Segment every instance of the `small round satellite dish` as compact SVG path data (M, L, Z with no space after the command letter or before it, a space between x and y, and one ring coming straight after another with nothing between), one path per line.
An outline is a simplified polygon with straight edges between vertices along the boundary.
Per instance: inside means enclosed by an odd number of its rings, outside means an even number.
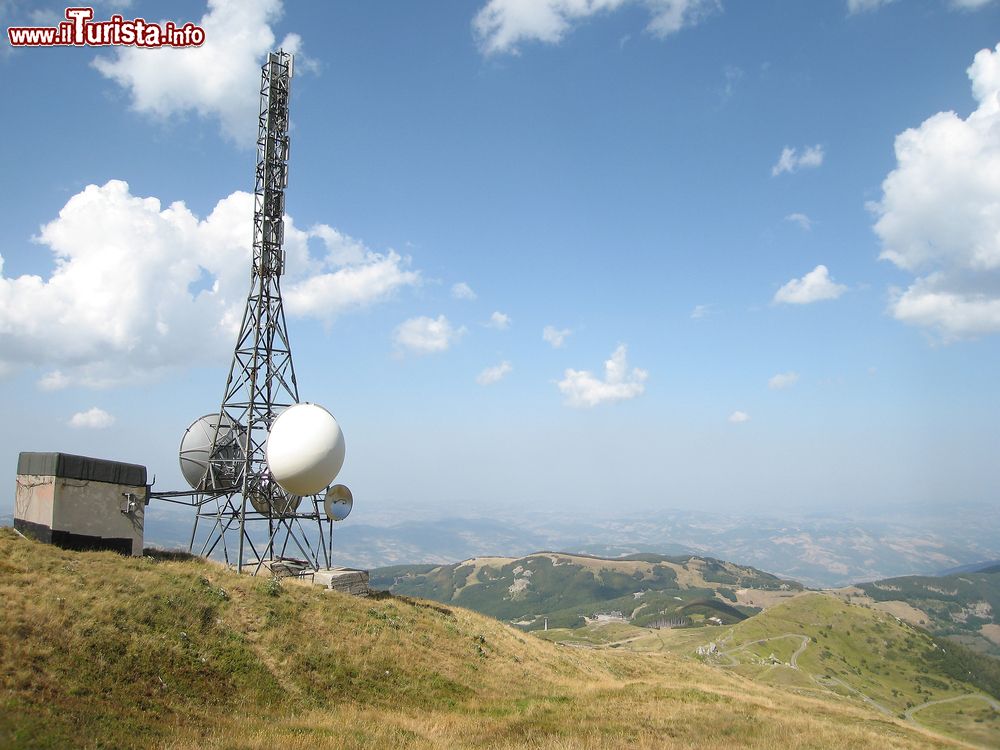
M235 461L239 453L238 437L239 431L235 423L227 415L210 414L195 420L186 430L179 447L179 463L184 478L193 489L209 491L229 487L234 484ZM215 461L210 462L213 440L216 446ZM209 477L209 463L214 463L214 470Z
M327 491L324 502L326 515L332 521L342 521L348 517L353 507L353 496L349 488L341 484L333 486Z
M305 496L317 494L330 485L341 469L345 458L345 444L343 434L335 418L324 407L311 403L300 403L290 407L280 414L271 426L266 447L266 460L272 476L279 486L292 495Z

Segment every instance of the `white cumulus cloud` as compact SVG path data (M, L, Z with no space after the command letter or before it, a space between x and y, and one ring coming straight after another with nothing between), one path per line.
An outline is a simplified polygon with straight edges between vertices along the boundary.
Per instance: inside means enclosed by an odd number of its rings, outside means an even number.
M733 95L738 85L745 78L745 71L737 66L727 65L723 71L725 82L721 94L723 102L729 100Z
M485 369L476 377L476 382L481 385L489 385L500 381L513 370L512 365L507 361L503 361L499 364Z
M473 301L477 299L477 295L473 289L465 282L457 282L451 288L451 296L456 299Z
M822 165L824 158L824 148L820 145L804 147L800 152L798 148L784 147L778 160L771 170L772 176L777 176L783 173L793 173L802 168L814 168Z
M69 425L74 428L91 429L104 429L111 426L116 422L115 417L103 410L97 407L93 407L86 411L75 413L69 421Z
M225 135L241 145L248 146L256 141L260 74L265 54L280 45L286 52L297 53L302 43L297 34L289 34L278 46L271 26L282 14L282 0L209 0L207 13L197 22L205 31L205 42L199 47L177 49L124 47L116 49L114 55L98 57L93 64L101 74L114 81L130 93L133 108L140 112L162 118L193 112L201 116L217 118Z
M283 295L287 310L291 315L310 316L330 321L345 310L364 307L392 296L401 287L418 284L420 277L419 272L408 269L409 261L393 251L383 254L368 251L359 262L323 272L315 273L290 284Z
M720 0L490 0L473 19L473 29L483 54L517 53L519 45L524 42L559 43L575 24L600 13L610 13L628 5L642 5L648 10L649 18L646 30L654 36L661 38L677 32L686 26L695 25L705 17L721 8Z
M883 180L881 201L870 205L877 218L874 229L881 242L881 258L916 276L906 289L890 289L890 311L898 320L934 330L947 339L1000 331L1000 43L995 50L985 49L977 53L967 72L978 107L965 119L953 112L940 112L895 137L896 168Z
M542 335L542 339L554 348L561 348L564 344L566 340L572 333L572 329L558 329L550 325L543 327Z
M604 378L599 378L589 371L566 369L562 380L556 384L565 397L567 405L579 408L588 408L604 403L631 399L643 394L648 374L645 370L638 368L628 369L627 360L627 348L625 344L620 344L604 364Z
M100 386L142 379L168 368L215 361L229 357L249 289L253 196L239 191L219 201L208 216L201 220L180 201L164 207L157 198L134 196L125 182L113 180L102 186L91 185L69 199L55 219L43 226L34 241L55 263L49 275L4 276L0 256L0 361L12 367L30 366L55 368L39 380L40 388L53 389L73 384ZM391 251L381 254L323 224L302 231L286 216L285 227L286 270L283 288L288 315L307 315L330 321L343 312L372 304L421 279L418 271L408 270L408 260ZM317 253L310 250L310 242L323 248Z
M750 417L748 413L744 412L745 411L736 410L729 415L728 419L729 423L738 424L744 423L750 421Z
M696 320L702 319L709 316L712 312L712 304L699 304L693 308L690 314L690 318Z
M395 329L393 339L398 349L420 355L446 351L465 334L465 327L455 328L443 314L435 318L422 316L406 320Z
M793 279L789 281L776 292L773 299L773 303L804 304L839 298L846 290L847 286L835 283L830 277L826 265L819 265L801 278Z
M785 217L785 220L796 224L805 231L811 230L812 226L812 221L809 216L803 213L791 213Z
M776 374L769 379L768 384L769 388L777 390L788 388L796 384L800 377L798 373L790 370L789 372Z
M881 7L889 4L896 0L847 0L848 12L851 15L866 12L873 11Z
M48 391L62 390L71 384L71 379L58 370L54 370L43 375L38 381L38 386L41 390Z
M485 325L500 330L505 330L509 328L511 321L510 316L499 311L492 312L489 322Z

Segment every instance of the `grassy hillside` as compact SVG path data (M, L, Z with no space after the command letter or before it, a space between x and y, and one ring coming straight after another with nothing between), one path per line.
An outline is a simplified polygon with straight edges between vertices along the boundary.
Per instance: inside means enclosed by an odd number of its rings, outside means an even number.
M98 747L240 748L399 747L678 748L696 746L763 748L848 747L907 748L956 746L837 696L801 696L724 673L688 658L665 653L604 652L556 646L469 611L400 598L360 599L304 585L241 577L210 563L164 557L133 559L106 553L73 553L17 538L10 530L0 530L0 680L0 746L33 748Z
M892 715L968 741L997 747L1000 741L1000 661L978 657L962 647L946 641L939 641L927 633L878 610L844 603L839 597L812 593L789 600L730 627L649 632L636 628L603 634L598 626L574 631L550 631L543 636L551 640L693 655L702 647L705 662L761 683L784 686L806 694L833 693L869 706L887 716Z
M459 605L517 624L529 630L542 628L547 618L550 627L580 627L586 618L600 611L619 611L638 624L650 624L658 620L681 619L696 625L714 616L730 624L758 611L758 607L749 605L749 592L776 597L791 595L803 589L798 583L783 580L762 571L709 558L639 554L614 559L546 552L519 558L476 558L452 565L436 566L397 566L372 571L372 585L398 593Z
M888 579L863 584L845 591L857 600L869 599L886 610L925 627L937 635L947 636L960 643L983 653L1000 656L1000 563L974 572L964 572L940 577L910 576Z

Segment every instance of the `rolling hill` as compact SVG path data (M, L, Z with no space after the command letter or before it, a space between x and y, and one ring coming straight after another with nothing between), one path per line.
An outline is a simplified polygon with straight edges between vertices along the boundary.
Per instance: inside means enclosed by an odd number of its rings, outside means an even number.
M407 504L367 510L364 521L353 516L337 528L335 544L342 564L368 569L421 562L441 565L473 557L498 555L516 557L547 549L612 558L641 551L669 555L698 555L739 561L815 588L826 588L908 574L941 575L942 570L1000 557L1000 516L987 505L950 506L946 509L928 505L914 513L912 507L886 507L854 517L845 517L843 513L771 516L705 509L683 510L665 508L600 518L560 511L493 509L490 516L437 516L424 506ZM191 532L191 518L179 509L152 505L146 510L146 544L168 548L186 548ZM13 517L0 515L0 525L10 525Z
M463 606L531 630L547 627L577 627L598 613L618 613L639 625L667 622L698 624L713 616L727 623L739 621L759 610L762 605L802 592L802 586L755 569L705 557L638 554L612 559L562 553L542 552L519 558L475 558L451 565L397 566L372 570L371 586L397 593Z
M1000 560L989 560L960 566L937 572L935 575L939 577L953 575L963 573L974 573L983 571L989 568L1000 566Z
M925 628L936 635L943 636L982 653L1000 657L1000 564L994 564L969 572L962 572L944 576L907 576L881 580L839 590L848 600L877 607L911 623Z
M388 595L363 600L302 584L241 577L213 563L165 553L125 559L112 553L70 552L20 538L7 528L0 531L0 681L0 746L32 748L97 747L244 748L395 747L571 748L804 747L945 748L959 745L828 691L802 694L747 679L672 653L580 649L555 645L468 610Z

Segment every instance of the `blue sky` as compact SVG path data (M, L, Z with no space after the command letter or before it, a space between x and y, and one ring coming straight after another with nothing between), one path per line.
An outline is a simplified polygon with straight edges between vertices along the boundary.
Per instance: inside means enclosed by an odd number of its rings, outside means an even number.
M301 396L329 407L343 425L349 450L341 478L355 490L356 514L419 506L441 513L477 513L501 506L621 512L660 507L831 511L995 501L1000 437L1000 50L1000 3L963 0L785 2L484 0L474 3L219 2L96 6L94 15L203 22L208 40L200 50L4 49L0 59L9 133L0 146L5 181L0 276L0 403L9 428L0 437L0 481L12 482L19 450L61 450L144 463L157 477L157 489L180 488L176 446L189 421L218 408L233 341L227 321L240 312L247 285L257 77L264 50L282 43L298 53L292 100L289 273L284 285ZM0 2L4 25L50 24L62 6Z

